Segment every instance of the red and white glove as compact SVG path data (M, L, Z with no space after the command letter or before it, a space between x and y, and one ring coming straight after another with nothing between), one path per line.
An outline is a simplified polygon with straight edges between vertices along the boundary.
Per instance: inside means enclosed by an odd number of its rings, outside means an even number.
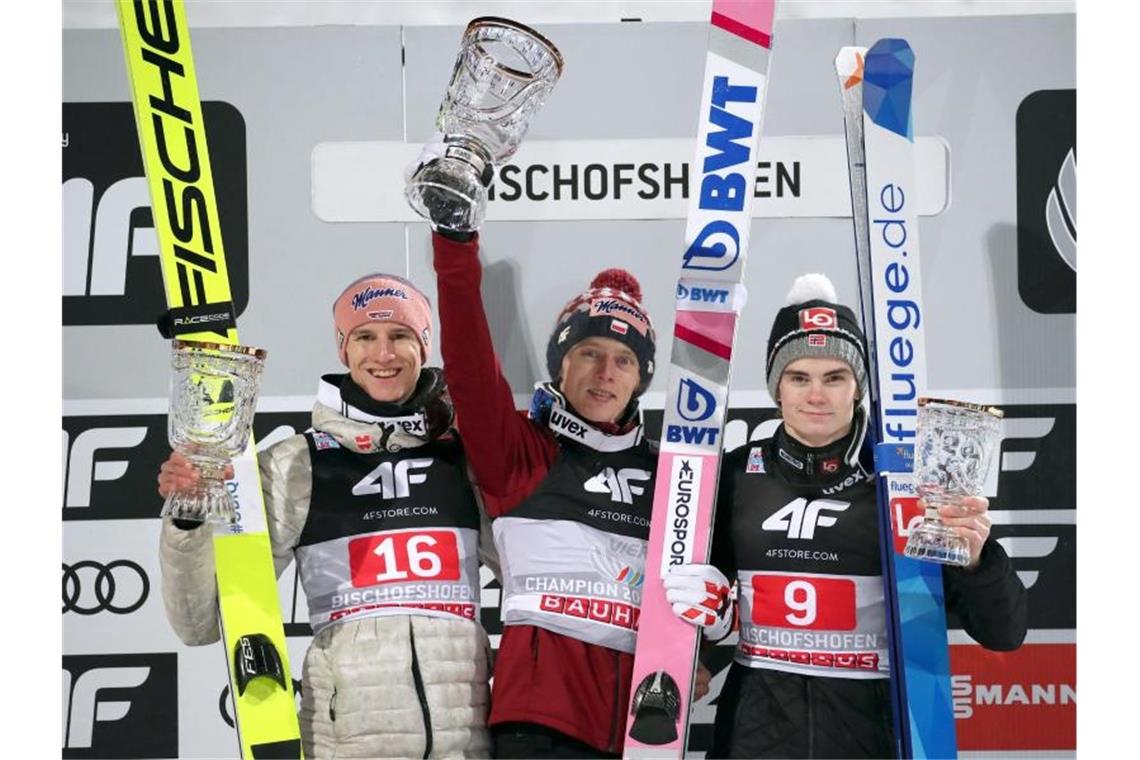
M704 634L707 639L715 641L725 637L730 631L733 617L729 583L723 574L714 566L705 564L684 564L672 568L663 580L667 600L671 603L673 612L681 619L704 629Z

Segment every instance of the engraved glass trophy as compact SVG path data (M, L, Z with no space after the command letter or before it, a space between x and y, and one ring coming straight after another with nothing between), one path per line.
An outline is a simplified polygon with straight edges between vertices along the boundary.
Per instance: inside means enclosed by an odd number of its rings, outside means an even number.
M968 542L953 529L942 524L938 515L938 506L958 502L962 497L980 495L1000 436L1000 421L1004 413L997 408L950 400L919 398L913 474L918 494L927 503L923 522L912 531L903 553L909 557L960 566L968 565L970 558Z
M248 444L266 351L254 348L214 343L173 340L172 345L172 368L168 422L169 444L198 468L200 476L193 488L172 493L164 504L161 515L190 521L232 524L237 520L234 502L223 480L224 469L231 459L241 454Z
M435 122L443 144L428 144L419 158L418 165L405 187L405 194L413 209L436 226L459 231L474 231L483 223L487 202L487 188L491 183L495 166L511 157L519 146L535 113L540 109L562 73L563 61L557 48L537 32L521 24L503 18L483 17L472 20L465 30L447 91Z

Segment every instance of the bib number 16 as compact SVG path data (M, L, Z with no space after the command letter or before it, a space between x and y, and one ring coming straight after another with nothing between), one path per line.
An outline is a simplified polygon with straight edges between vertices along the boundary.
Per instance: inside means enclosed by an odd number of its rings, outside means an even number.
M358 588L387 583L414 580L450 581L460 579L460 567L456 535L450 531L403 531L386 533L355 539L349 543L349 560L353 586Z

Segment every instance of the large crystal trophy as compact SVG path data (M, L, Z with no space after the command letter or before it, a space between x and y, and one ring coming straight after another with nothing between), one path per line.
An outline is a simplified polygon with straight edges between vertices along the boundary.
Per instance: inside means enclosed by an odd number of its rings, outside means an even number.
M518 148L535 113L540 109L562 73L563 63L559 50L540 34L519 23L502 18L482 17L472 20L466 28L447 92L435 122L443 143L426 146L419 165L405 186L405 195L415 211L438 227L461 231L474 231L483 223L487 204L487 193L496 165L510 158Z
M927 504L923 521L911 534L905 547L904 554L909 557L963 567L969 564L970 554L967 540L952 529L942 524L938 514L938 506L959 502L963 497L980 495L1000 436L1000 422L1004 413L996 408L958 401L927 398L918 398L917 430L913 472L918 493Z
M230 460L243 452L248 444L266 351L260 349L215 343L174 340L172 344L172 368L168 422L169 444L198 468L200 477L192 488L172 493L164 504L161 515L192 521L231 524L237 520L234 501L225 484L223 473Z

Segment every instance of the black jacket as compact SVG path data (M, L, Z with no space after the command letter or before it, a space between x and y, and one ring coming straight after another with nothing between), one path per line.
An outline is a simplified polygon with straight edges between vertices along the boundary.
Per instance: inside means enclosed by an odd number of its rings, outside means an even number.
M712 757L890 757L893 753L885 627L874 480L867 460L856 461L862 439L857 427L845 438L821 449L811 449L788 437L782 425L771 439L738 448L726 456L722 466L711 561L730 579L739 578L742 626L734 662L718 701ZM946 566L942 574L947 607L956 613L967 633L987 649L1015 650L1024 639L1027 623L1026 592L1002 547L991 536L984 546L978 567L970 571ZM852 650L851 642L864 651L846 664L836 652Z

